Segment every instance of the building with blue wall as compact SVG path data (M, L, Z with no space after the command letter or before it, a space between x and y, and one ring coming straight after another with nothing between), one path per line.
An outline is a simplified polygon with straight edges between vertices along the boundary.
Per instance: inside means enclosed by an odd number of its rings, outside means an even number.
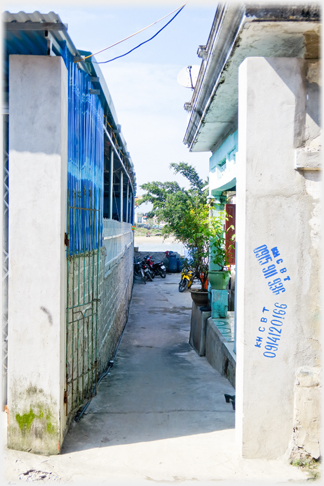
M59 453L71 421L80 413L96 393L98 381L109 365L126 322L133 283L133 231L136 178L134 168L105 79L94 57L88 52L78 50L69 36L67 27L56 13L14 13L4 12L4 26L3 86L4 116L5 208L3 222L3 263L6 267L3 280L3 405L8 412L8 447L46 454Z
M216 198L221 195L225 191L235 191L236 181L236 157L238 149L238 132L237 129L234 133L227 137L227 138L223 143L212 155L209 160L209 179L210 195Z

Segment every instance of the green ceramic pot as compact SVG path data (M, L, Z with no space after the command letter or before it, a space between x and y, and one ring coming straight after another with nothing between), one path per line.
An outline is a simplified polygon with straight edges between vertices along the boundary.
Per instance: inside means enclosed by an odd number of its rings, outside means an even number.
M222 271L213 270L208 272L208 279L212 289L217 290L226 290L227 285L229 281L230 274L226 272Z

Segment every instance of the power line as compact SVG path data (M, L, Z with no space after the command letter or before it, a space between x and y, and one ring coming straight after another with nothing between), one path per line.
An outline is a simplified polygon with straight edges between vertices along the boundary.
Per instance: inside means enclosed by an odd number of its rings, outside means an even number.
M168 26L181 11L184 7L187 4L183 5L173 17L157 32L150 38L147 40L141 43L129 51L123 54L109 60L100 62L96 61L94 61L95 63L100 64L108 63L125 56L129 54L143 45L148 42L155 38L160 32Z
M171 12L160 19L154 22L148 26L123 39L101 50L82 58L81 60L83 61L102 52L111 48L121 43L138 34L142 32L152 26L161 21L179 9L176 9ZM177 14L183 9L186 4L186 3L182 6L181 6L179 10L175 16L167 23L170 23ZM80 61L76 61L74 62L78 62ZM125 54L126 55L129 53ZM110 61L105 61L108 62Z

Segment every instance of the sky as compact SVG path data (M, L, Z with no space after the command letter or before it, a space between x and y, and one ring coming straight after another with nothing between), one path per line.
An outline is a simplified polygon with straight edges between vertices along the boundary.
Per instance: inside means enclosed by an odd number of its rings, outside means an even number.
M103 73L114 104L118 120L135 168L138 196L144 192L140 187L144 182L176 180L182 185L187 185L181 175L174 175L168 166L173 162L187 162L196 167L201 178L207 178L210 153L190 153L182 141L185 133L188 114L183 107L184 103L190 101L193 91L178 84L177 77L179 71L189 65L200 65L201 60L197 55L198 46L206 44L216 9L216 2L191 1L167 27L152 40L121 59L100 66ZM53 11L58 14L63 22L68 24L68 32L77 49L96 52L117 42L158 20L184 4L180 2L169 1L147 2L117 0L72 2L59 0L35 2L22 0L17 2L3 2L3 9L15 13L21 10L29 13L37 10L44 14ZM172 18L173 14L145 31L95 57L98 62L107 60L124 53L151 37ZM150 206L142 206L140 210L147 210Z

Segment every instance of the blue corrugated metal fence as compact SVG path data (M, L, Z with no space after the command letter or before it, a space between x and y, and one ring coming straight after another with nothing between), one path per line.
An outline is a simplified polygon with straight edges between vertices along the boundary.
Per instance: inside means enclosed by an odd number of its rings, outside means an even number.
M68 207L77 207L101 210L95 212L96 218L100 217L100 221L91 221L90 212L86 212L86 217L78 218L72 223L72 212L69 213L69 233L70 238L69 253L80 253L97 248L98 244L102 246L103 166L104 151L103 144L103 108L98 97L89 93L92 86L90 76L78 68L70 53L66 51L65 60L68 70ZM92 232L93 224L95 229L95 237L93 238ZM100 232L98 236L98 227Z

